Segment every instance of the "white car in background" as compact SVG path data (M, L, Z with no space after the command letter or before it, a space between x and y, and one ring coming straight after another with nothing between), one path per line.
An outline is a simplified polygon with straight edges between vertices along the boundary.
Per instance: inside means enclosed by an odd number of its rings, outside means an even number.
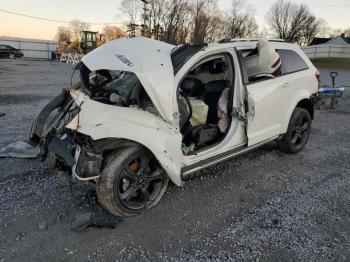
M192 173L256 148L275 140L284 152L297 153L303 149L308 142L312 120L314 116L313 101L319 87L319 74L317 70L298 46L278 40L227 39L216 44L207 44L175 46L146 38L132 38L112 41L96 49L84 57L78 67L81 78L80 83L64 91L47 105L33 123L30 140L31 144L40 146L43 160L50 151L56 156L56 166L59 170L80 180L96 182L97 193L100 203L111 213L117 216L125 217L141 213L157 204L166 190L169 179L178 186Z

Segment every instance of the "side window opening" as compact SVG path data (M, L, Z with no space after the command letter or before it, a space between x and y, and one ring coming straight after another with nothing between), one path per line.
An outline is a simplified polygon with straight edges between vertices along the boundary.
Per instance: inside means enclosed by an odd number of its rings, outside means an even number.
M295 52L291 50L282 49L278 49L275 51L277 51L281 58L282 63L280 75L283 75L292 73L308 69L308 67L304 60Z
M280 63L278 67L272 66L276 70L272 72L268 68L264 69L264 67L260 67L259 70L260 72L255 71L255 73L249 75L249 82L250 84L262 81L273 79L284 75L293 73L308 69L308 67L304 60L295 52L291 50L283 49L275 49L276 53L279 55L279 59L276 60L276 64ZM249 67L253 58L258 59L259 51L256 47L255 49L249 49L241 50L241 52L247 71L249 71Z
M180 83L178 91L178 103L180 115L180 127L183 138L183 150L185 154L190 154L195 151L208 147L220 141L229 129L230 121L230 109L232 106L234 74L232 58L227 54L219 54L203 59L193 67L184 77Z
M251 49L245 50L242 51L243 58L249 79L249 82L254 82L261 81L269 79L274 78L279 69L281 65L281 61L280 56L271 43L265 38L262 38L256 43L256 47Z

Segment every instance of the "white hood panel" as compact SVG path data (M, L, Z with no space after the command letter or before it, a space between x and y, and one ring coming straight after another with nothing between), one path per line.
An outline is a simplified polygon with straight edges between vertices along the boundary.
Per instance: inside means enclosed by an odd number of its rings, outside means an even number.
M171 57L171 51L175 46L166 43L151 39L142 37L125 38L109 42L94 50L85 56L82 61L92 72L101 69L126 71L134 73L138 78L160 113L164 119L170 122L173 120L173 99L174 75Z

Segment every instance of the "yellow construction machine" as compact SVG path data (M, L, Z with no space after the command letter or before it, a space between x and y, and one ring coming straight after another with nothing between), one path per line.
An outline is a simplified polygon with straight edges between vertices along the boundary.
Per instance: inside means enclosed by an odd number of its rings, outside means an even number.
M98 32L88 31L82 31L80 34L80 40L76 40L72 42L64 41L60 41L58 47L56 51L51 53L51 57L53 60L56 59L60 59L63 54L71 54L72 56L77 55L83 56L104 43L103 34L98 37Z

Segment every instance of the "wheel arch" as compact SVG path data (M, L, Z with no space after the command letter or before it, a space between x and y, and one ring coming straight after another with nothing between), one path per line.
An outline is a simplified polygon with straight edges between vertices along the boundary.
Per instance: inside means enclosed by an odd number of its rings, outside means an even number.
M314 118L314 108L313 104L310 99L308 99L306 98L301 100L297 103L296 107L298 107L306 109L310 114L312 121Z
M169 157L171 160L171 156L167 157L166 152L160 152L156 150L156 149L136 141L128 139L120 138L105 138L95 141L95 144L97 141L97 150L108 154L109 152L125 147L136 147L143 148L150 152L158 161L164 170L171 181L178 186L182 185L181 179L178 175L174 174L174 170L169 164ZM103 141L100 147L99 142Z
M304 94L304 95L294 100L294 103L291 103L292 106L289 109L287 116L282 123L280 135L286 133L292 114L296 107L300 107L306 109L310 114L312 121L314 118L314 109L313 104L311 100L311 98L309 94Z

